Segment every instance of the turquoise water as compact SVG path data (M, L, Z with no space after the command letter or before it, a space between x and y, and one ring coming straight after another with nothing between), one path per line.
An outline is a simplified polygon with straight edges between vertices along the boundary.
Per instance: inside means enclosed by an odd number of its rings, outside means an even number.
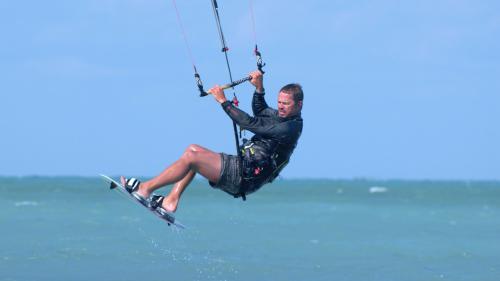
M500 281L500 182L373 181L363 180L342 181L314 180L278 181L249 197L248 201L235 200L220 191L212 190L204 181L196 181L186 192L177 215L178 219L188 226L187 230L175 231L149 212L111 191L99 178L0 178L0 280L298 280L378 280L417 281L447 280Z

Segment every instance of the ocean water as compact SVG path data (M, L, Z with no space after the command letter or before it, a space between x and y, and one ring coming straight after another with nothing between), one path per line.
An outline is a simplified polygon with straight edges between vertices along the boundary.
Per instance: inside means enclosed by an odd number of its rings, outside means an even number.
M500 182L419 181L321 180L278 180L242 202L211 188L203 181L195 181L184 195L176 217L189 228L181 231L169 227L149 212L112 191L98 178L59 178L32 177L28 178L0 178L0 280L149 280L281 280L422 281L443 280L500 281Z

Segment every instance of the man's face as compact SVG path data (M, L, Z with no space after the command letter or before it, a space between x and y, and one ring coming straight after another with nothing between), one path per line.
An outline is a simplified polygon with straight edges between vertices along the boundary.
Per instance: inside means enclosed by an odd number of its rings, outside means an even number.
M297 103L293 100L293 96L292 94L288 94L284 92L280 92L278 98L278 116L284 118L289 117L295 115L299 113L302 107L302 101L297 102Z

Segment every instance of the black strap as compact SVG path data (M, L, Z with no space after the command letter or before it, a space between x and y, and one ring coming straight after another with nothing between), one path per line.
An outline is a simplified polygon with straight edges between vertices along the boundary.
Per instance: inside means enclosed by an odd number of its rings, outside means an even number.
M240 148L238 146L238 155L240 162L239 160L239 165L242 181L240 186L239 193L233 197L237 198L241 197L243 201L246 201L246 197L247 185L246 181L244 180L243 169L243 156Z
M243 191L239 191L241 192L235 195L236 194L233 194L229 193L236 199L237 199L241 197L243 201L246 201L246 196L244 192Z

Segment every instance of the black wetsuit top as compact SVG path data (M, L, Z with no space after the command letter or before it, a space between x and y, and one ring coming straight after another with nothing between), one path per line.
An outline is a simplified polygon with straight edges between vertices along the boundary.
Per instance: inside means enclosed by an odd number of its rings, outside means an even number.
M242 145L242 169L245 193L250 193L256 190L266 183L271 181L275 178L288 162L296 146L302 131L303 125L303 121L300 114L284 118L278 116L278 111L268 106L264 97L264 93L259 93L255 92L253 96L252 107L254 116L253 117L236 107L229 101L222 103L222 107L232 120L236 122L241 128L254 133L254 136L248 141Z

